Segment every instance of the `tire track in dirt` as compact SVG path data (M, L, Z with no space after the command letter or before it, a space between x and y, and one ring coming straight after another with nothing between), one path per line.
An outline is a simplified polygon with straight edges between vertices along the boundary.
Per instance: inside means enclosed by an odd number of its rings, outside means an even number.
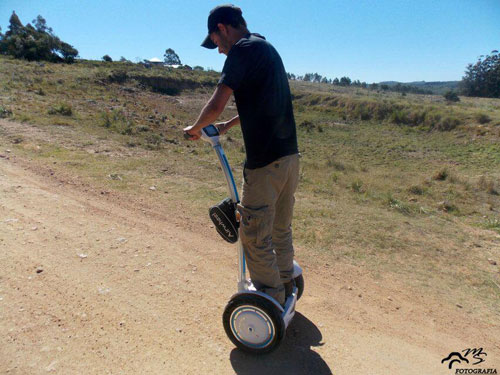
M306 291L298 306L298 314L288 330L284 344L276 352L264 357L252 357L235 350L225 335L221 322L223 308L236 287L236 255L233 247L222 242L215 233L195 222L188 229L183 225L188 216L174 219L160 213L146 214L131 202L81 191L75 186L62 185L29 169L29 162L0 159L0 373L15 374L164 374L197 374L201 373L234 374L271 374L446 374L450 372L439 361L450 352L476 345L487 347L489 366L499 366L498 327L479 322L432 299L404 290L394 279L371 280L360 268L344 265L326 267L313 259L304 262ZM169 212L185 212L185 207L168 207Z

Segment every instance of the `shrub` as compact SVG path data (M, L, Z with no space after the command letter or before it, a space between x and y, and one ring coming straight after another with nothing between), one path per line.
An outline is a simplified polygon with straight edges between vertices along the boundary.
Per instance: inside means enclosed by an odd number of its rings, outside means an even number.
M485 228L490 229L492 229L498 231L500 234L500 219L496 218L488 218L485 222L484 224Z
M131 135L135 133L135 129L132 122L128 121L125 123L125 127L120 131L121 134L126 135Z
M151 130L149 126L145 125L140 125L142 126L138 126L137 129L138 132L149 132Z
M449 90L443 95L445 99L449 102L459 102L460 100L456 92Z
M150 133L152 134L148 134L145 138L146 143L147 141L147 147L151 149L158 149L162 142L162 137L159 135L155 133Z
M443 201L438 203L438 209L444 212L458 212L458 210L457 206L447 201Z
M111 57L110 56L106 54L106 56L105 54L102 58L103 61L107 62L111 62L113 61Z
M136 133L136 130L134 122L126 117L122 111L116 109L110 112L103 112L100 114L101 120L101 125L104 127L124 135L132 135Z
M344 164L333 159L333 157L330 159L328 159L327 164L328 167L331 167L337 171L344 171L346 170L346 166Z
M104 112L100 114L101 120L101 125L106 128L110 128L112 124L112 120L111 117L108 112Z
M10 140L13 144L19 144L23 142L24 141L23 137L19 136L13 136L15 137L11 137Z
M419 195L423 195L425 193L425 189L423 187L416 185L412 186L407 190L412 194Z
M436 126L441 120L441 114L436 112L427 112L425 115L424 124L426 127L431 129L436 127Z
M113 71L108 75L107 80L111 83L118 83L120 84L125 82L128 78L127 72L124 70L115 70L117 71Z
M410 215L412 210L410 206L409 205L405 203L400 201L389 194L387 198L387 203L391 209L393 209L405 215Z
M481 113L479 114L477 114L476 117L477 121L481 124L485 124L490 122L491 120L491 119L488 115Z
M306 120L304 121L303 121L299 124L299 128L304 128L307 132L311 132L315 127L314 123L310 121Z
M0 106L0 118L6 118L12 115L12 111L2 106Z
M421 124L424 123L426 115L426 111L414 110L415 111L411 111L408 115L408 121L410 125L416 126Z
M373 115L372 110L368 107L367 103L359 103L353 112L353 115L363 121L369 120L371 119Z
M478 182L478 186L480 190L486 191L488 193L492 195L499 195L499 193L497 189L496 188L495 183L493 180L489 179L484 176L481 176Z
M449 131L455 129L459 124L460 126L460 120L456 118L452 117L446 117L441 120L441 121L437 123L434 127L437 130L445 131Z
M447 179L449 175L447 169L442 169L434 174L433 179L439 181L443 181Z
M390 119L390 121L396 124L408 124L409 120L408 121L408 116L406 110L400 109L395 109L392 113Z
M53 115L59 114L65 116L72 116L73 114L72 108L70 104L62 103L55 106L56 107L52 107L48 110L48 114Z
M360 193L364 192L363 187L363 182L360 180L356 180L351 183L351 190L356 193Z

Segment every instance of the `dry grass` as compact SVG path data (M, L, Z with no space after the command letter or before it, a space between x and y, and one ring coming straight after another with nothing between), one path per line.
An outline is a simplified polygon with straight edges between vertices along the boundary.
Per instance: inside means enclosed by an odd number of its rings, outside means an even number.
M500 241L498 223L500 216L500 150L498 133L500 129L500 100L464 98L457 104L449 105L439 96L400 95L293 82L294 102L301 153L301 178L295 214L294 230L299 256L364 265L372 274L394 273L410 286L440 295L451 302L471 297L485 316L492 316L500 307L499 291L493 282L500 283L499 269L488 263L487 258L500 259ZM9 148L19 155L74 176L103 192L115 190L126 194L149 197L154 193L160 210L163 201L182 200L191 202L193 216L204 218L208 206L226 196L225 185L212 150L205 144L184 142L181 129L192 122L211 93L216 74L141 69L132 64L83 62L71 66L20 62L0 56L0 113L17 122L0 127L0 150ZM225 150L238 179L244 157L243 141L239 129L234 129L224 141ZM426 125L427 114L441 114L441 118L458 118L461 125L447 129ZM165 95L168 90L153 89L155 78L134 79L138 76L159 78L158 88L177 83L178 95ZM415 126L396 119L424 112L422 123ZM237 112L232 104L222 117L229 118ZM487 114L489 121L485 121L478 113Z

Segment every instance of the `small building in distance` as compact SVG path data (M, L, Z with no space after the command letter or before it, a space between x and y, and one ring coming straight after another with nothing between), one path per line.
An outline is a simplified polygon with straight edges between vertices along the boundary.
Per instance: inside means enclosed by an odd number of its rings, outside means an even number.
M146 61L150 64L154 66L160 66L164 64L164 62L158 58L156 57L154 57Z
M165 67L173 69L179 69L190 70L194 70L189 65L177 64L164 64Z

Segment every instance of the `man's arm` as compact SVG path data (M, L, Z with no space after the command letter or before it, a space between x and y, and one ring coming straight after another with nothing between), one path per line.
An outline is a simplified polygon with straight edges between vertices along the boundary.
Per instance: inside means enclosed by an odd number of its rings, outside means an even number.
M200 138L201 134L201 129L210 124L214 122L224 110L225 106L233 92L231 88L224 84L219 84L214 93L210 99L202 110L198 118L195 123L191 126L185 128L183 131L191 135L191 140L196 140Z
M224 134L231 128L236 125L239 125L240 123L239 115L237 115L230 120L225 122L222 122L214 125L219 129L220 134Z

